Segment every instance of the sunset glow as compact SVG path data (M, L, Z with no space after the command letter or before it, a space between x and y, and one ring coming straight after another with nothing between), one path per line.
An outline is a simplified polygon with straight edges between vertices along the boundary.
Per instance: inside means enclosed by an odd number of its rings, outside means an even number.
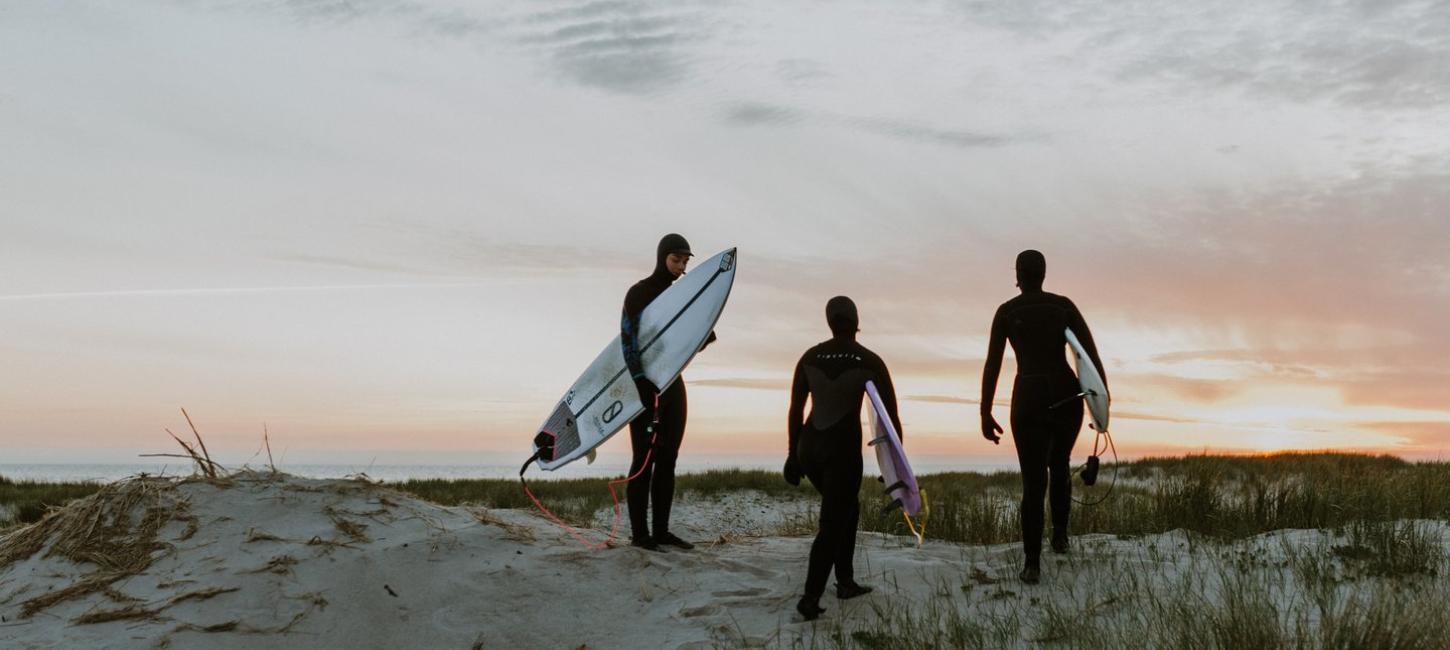
M1114 395L1114 433L1122 455L1336 449L1440 459L1450 447L1450 136L1443 119L1450 92L1445 38L1405 26L1450 17L1445 5L1328 14L1291 2L1208 10L1186 3L1157 17L1085 3L1023 3L1018 10L852 2L829 9L761 2L728 5L553 3L483 7L428 0L411 6L366 1L328 12L320 4L16 3L0 24L0 362L0 445L9 461L127 462L167 446L186 406L216 452L241 463L258 452L264 425L293 459L485 464L522 462L533 434L570 383L617 330L624 290L650 271L658 237L679 231L704 255L739 246L739 275L713 345L686 370L690 417L683 455L783 457L789 375L800 352L829 336L821 310L831 295L850 294L861 308L861 342L881 355L894 373L909 450L940 460L1007 461L1013 448L981 440L976 409L993 310L1015 294L1011 260L1024 247L1045 251L1048 290L1072 297L1093 329ZM1013 369L1009 351L995 414L1006 427ZM1264 14L1232 38L1221 26L1238 11ZM623 465L624 442L606 443L601 462ZM1382 32L1423 35L1385 44Z

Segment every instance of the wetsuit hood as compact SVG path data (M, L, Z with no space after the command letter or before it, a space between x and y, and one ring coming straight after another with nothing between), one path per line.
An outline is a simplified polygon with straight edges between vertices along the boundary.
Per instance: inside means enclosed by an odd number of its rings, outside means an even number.
M834 338L849 339L854 339L856 334L859 330L859 317L855 303L847 296L836 296L829 300L826 306L826 318Z
M1017 286L1024 291L1041 291L1045 277L1046 267L1045 257L1040 251L1029 249L1021 252L1016 259Z
M675 278L668 270L666 264L666 257L673 253L678 253L693 256L688 242L682 235L672 233L663 237L658 244L656 264L654 275L666 277L672 282Z

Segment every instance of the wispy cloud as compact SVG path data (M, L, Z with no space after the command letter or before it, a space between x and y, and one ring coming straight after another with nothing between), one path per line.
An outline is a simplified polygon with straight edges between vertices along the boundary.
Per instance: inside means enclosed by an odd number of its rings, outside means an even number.
M740 102L727 107L722 114L725 123L736 126L831 126L847 128L902 140L964 148L990 148L1031 141L1042 141L1043 137L1023 134L1005 135L934 127L909 120L878 116L852 116L757 102Z
M1122 81L1151 81L1171 84L1183 92L1204 96L1235 90L1256 96L1296 102L1326 101L1354 107L1428 109L1450 102L1450 68L1442 64L1450 55L1450 5L1432 0L1389 0L1382 2L1315 3L1284 0L1211 4L1165 4L1147 8L1125 5L1103 5L1085 0L1063 2L1043 0L1016 3L956 2L966 20L1035 37L1073 35L1079 43L1079 59L1087 64L1105 68Z
M1374 421L1357 423L1356 426L1364 429L1383 432L1404 437L1409 446L1443 449L1450 448L1450 420L1444 421Z
M775 379L747 378L714 378L710 379L691 379L688 383L692 386L707 386L772 391L783 393L790 390L790 382L789 378Z
M30 301L102 298L154 297L160 298L239 294L254 294L306 292L356 291L436 288L460 288L479 287L479 283L397 283L340 285L195 288L171 289L148 289L60 292L0 295L0 301Z
M570 79L580 84L628 94L650 93L675 85L686 77L689 47L709 37L707 21L680 11L671 5L611 0L600 0L561 9L538 12L524 18L519 26L521 43L536 48Z

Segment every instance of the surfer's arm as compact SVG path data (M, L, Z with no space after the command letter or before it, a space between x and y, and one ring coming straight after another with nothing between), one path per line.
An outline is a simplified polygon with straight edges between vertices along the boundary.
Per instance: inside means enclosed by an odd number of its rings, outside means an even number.
M1067 300L1069 308L1068 313L1069 326L1077 337L1097 369L1105 388L1109 388L1108 379L1104 367L1097 350L1093 338L1084 318L1071 300Z
M800 434L804 425L805 405L809 390L809 385L802 367L798 362L792 382L791 397L788 415L788 453L789 457L795 457Z
M1000 307L994 317L990 332L988 353L983 369L980 413L984 416L990 415L1000 373L1006 342L1006 332L1005 319Z
M638 287L630 289L626 297L622 311L621 326L621 343L626 364L633 379L638 380L645 378L640 350L639 335L640 317L644 309L644 305L634 304L641 302Z

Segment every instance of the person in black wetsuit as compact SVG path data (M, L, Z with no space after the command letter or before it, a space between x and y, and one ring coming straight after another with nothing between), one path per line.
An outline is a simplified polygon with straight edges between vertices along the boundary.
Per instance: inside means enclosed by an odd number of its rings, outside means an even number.
M1042 290L1046 269L1045 257L1035 249L1021 252L1016 261L1017 284L1022 293L999 307L992 322L988 353L983 375L980 412L982 436L995 444L1003 430L991 413L1006 342L1010 341L1019 366L1012 393L1010 422L1023 482L1023 494L1020 511L1025 561L1020 577L1024 583L1035 584L1040 580L1044 491L1051 497L1052 549L1060 554L1068 552L1068 522L1071 503L1070 456L1082 423L1083 411L1077 379L1065 358L1065 328L1072 328L1106 384L1106 375L1087 324L1071 299Z
M824 610L819 603L829 575L834 567L837 598L848 599L870 592L872 588L855 583L852 564L859 513L859 492L862 480L862 433L860 416L867 380L873 381L897 431L902 433L894 389L889 372L880 357L855 341L859 320L854 302L840 295L827 302L826 315L833 337L807 350L795 367L788 419L788 455L784 468L785 480L796 486L804 474L821 495L819 530L811 548L804 595L795 607L807 621L817 618ZM812 405L808 420L805 415L805 402L808 395Z
M621 343L627 365L646 410L629 423L633 456L628 476L637 476L626 486L627 502L632 530L632 545L655 551L662 551L661 544L691 550L694 545L669 532L669 521L674 491L675 465L685 429L687 413L687 398L683 377L678 378L662 393L645 375L641 356L645 342L639 340L640 317L645 308L683 274L692 255L688 241L678 234L668 234L657 245L656 266L653 274L630 287L625 298L621 323ZM647 509L653 499L653 535L649 525ZM650 426L654 420L658 408L659 424L654 427L652 446ZM716 340L712 331L705 345ZM644 467L647 456L650 467Z

